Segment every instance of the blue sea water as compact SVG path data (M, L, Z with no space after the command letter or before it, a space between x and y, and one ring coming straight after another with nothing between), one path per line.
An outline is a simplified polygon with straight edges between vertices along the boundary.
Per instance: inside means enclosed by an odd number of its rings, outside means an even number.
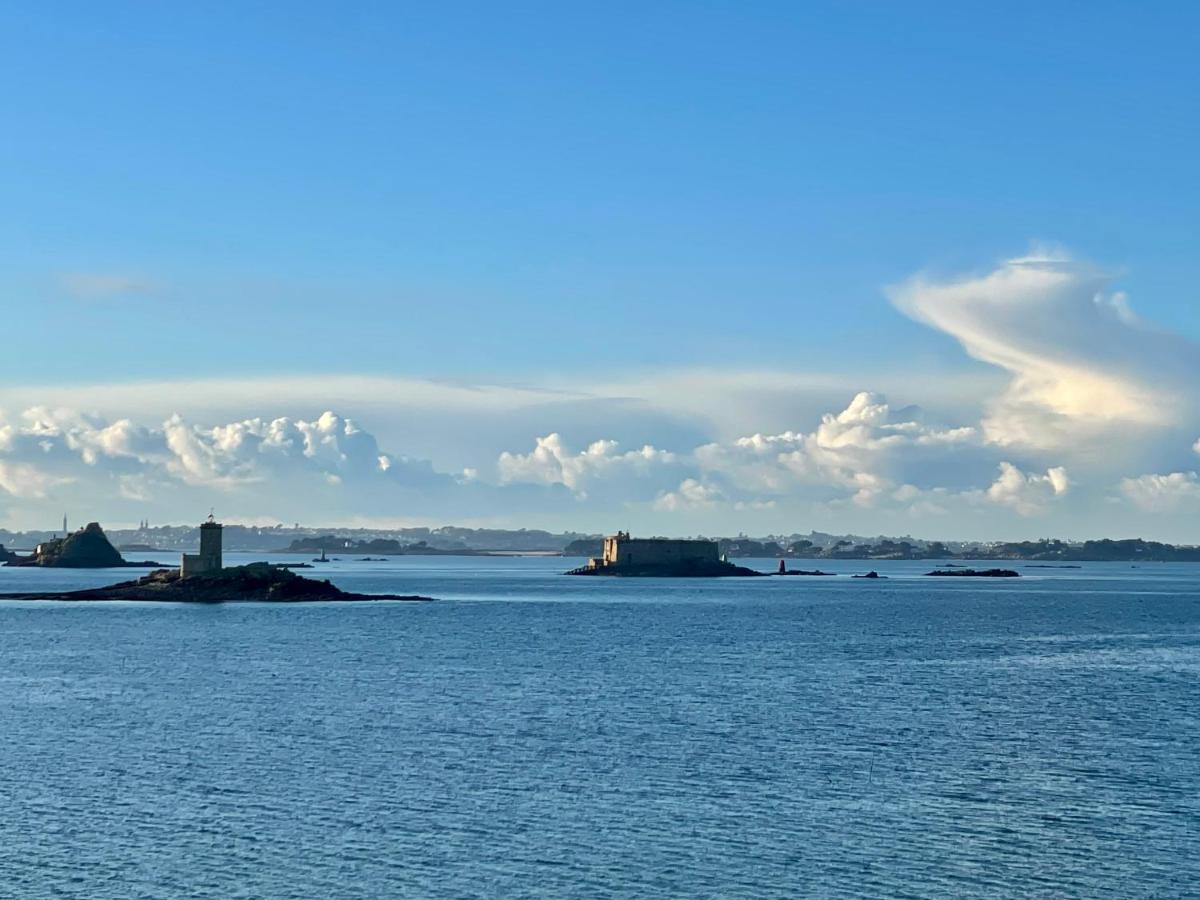
M927 563L823 563L845 573L875 567L890 579L630 580L565 578L563 559L398 558L381 564L341 560L313 573L353 590L428 594L441 602L287 606L0 603L0 897L383 897L1186 896L1200 883L1200 566L1086 564L1079 570L1024 570L1021 580L922 579ZM104 584L129 573L0 570L0 591Z

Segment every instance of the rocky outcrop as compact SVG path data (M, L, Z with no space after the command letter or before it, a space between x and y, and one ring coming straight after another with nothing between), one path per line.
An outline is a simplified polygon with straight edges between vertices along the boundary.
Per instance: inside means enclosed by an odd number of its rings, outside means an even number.
M0 544L0 563L12 563L23 558L19 555L6 549L3 544Z
M778 568L775 574L779 576L829 576L835 574L818 570L789 570L784 559L780 559Z
M939 569L926 573L927 576L948 577L984 577L999 578L1020 577L1017 571L1006 569L992 569L980 570L966 568L950 570Z
M64 538L47 541L39 545L34 554L26 557L11 555L5 564L11 566L30 566L64 568L110 568L129 567L148 568L162 565L154 562L128 563L110 542L98 523L94 522Z
M629 564L578 568L565 573L572 575L619 577L666 577L670 578L711 577L757 577L769 575L767 573L722 561L690 561L672 564L642 565Z
M176 569L165 569L153 572L139 579L102 588L57 592L0 594L2 600L108 601L136 601L202 603L247 602L312 602L389 600L426 601L432 598L413 595L368 595L343 591L326 580L320 581L302 577L288 570L266 563L256 563L244 566L226 568L219 573L182 577Z

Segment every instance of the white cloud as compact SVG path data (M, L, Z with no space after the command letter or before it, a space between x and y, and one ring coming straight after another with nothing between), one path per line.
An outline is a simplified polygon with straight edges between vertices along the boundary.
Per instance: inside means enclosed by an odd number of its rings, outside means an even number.
M831 508L847 503L862 508L907 508L915 514L944 513L949 505L982 500L1007 507L1024 516L1044 511L1050 499L1066 494L1069 484L1064 467L1049 467L1044 475L1027 475L1011 463L995 459L996 449L984 442L978 427L931 425L917 408L894 409L881 395L860 391L840 413L826 413L813 431L788 431L742 437L726 443L712 442L684 452L668 452L649 447L622 454L614 441L597 441L579 453L568 448L556 433L539 439L533 451L526 454L502 453L497 464L502 482L565 486L585 498L588 490L618 496L632 503L649 501L652 509L662 512L696 511L724 504L741 511L775 509L780 502L816 502ZM987 487L978 482L998 468L1001 475Z
M394 501L416 487L434 496L455 484L453 477L435 472L429 463L381 453L374 437L349 420L328 411L314 420L282 418L245 420L212 427L195 426L176 414L157 427L139 426L125 420L111 422L65 409L34 408L0 425L0 492L11 498L104 507L113 504L191 504L216 492L225 504L250 503L266 511L281 507L291 510L333 502L322 490L336 489L346 512Z
M561 484L577 493L584 493L588 483L595 479L620 475L644 476L654 468L674 463L675 455L647 445L638 450L619 453L617 441L597 439L581 452L571 451L556 432L536 439L535 449L526 454L502 453L496 463L501 484L524 483L548 485Z
M708 444L694 451L700 471L722 475L744 491L761 494L783 494L803 486L825 488L834 494L849 495L860 505L869 505L897 486L911 479L951 476L953 467L946 462L978 450L979 430L969 426L944 428L923 423L921 410L910 408L897 412L878 394L859 392L841 413L827 413L813 432L788 431L771 435L755 434L727 444Z
M1108 430L1175 426L1184 415L1195 415L1194 381L1200 373L1200 354L1194 346L1175 336L1148 328L1132 313L1125 295L1108 293L1109 274L1061 254L1040 254L1008 261L987 275L938 281L920 276L890 291L893 301L903 312L956 338L972 357L1006 370L1013 377L1004 393L994 401L982 427L989 442L1045 448L1078 444L1082 436Z
M176 413L193 422L225 422L257 417L306 418L313 409L331 408L368 423L383 445L404 447L412 455L435 459L449 469L492 465L499 453L519 447L533 435L559 434L570 446L581 447L598 435L619 441L622 447L693 447L708 441L728 442L753 432L778 433L812 421L847 398L848 384L862 378L827 372L819 374L779 370L689 369L620 371L619 377L549 376L516 384L350 375L331 373L143 382L48 385L0 384L0 408L21 409L36 406L82 409L107 420L158 424ZM871 385L922 401L923 407L941 419L960 421L976 412L979 396L1002 387L1002 379L991 373L960 373L954 379L917 372L872 375Z
M1148 474L1122 479L1119 486L1122 494L1137 507L1148 512L1170 511L1185 505L1190 505L1200 501L1200 479L1195 472L1175 472L1168 474Z
M14 497L28 499L45 497L48 489L70 483L71 479L55 476L31 464L18 462L14 463L0 460L0 490Z
M987 499L994 503L1012 508L1022 515L1029 516L1042 512L1050 501L1067 493L1071 484L1063 467L1052 467L1043 474L1026 474L1009 462L1001 462L999 469L999 476L986 492Z
M653 508L659 511L674 512L687 511L711 507L723 499L722 493L716 488L691 478L682 481L676 490L660 493L653 503Z

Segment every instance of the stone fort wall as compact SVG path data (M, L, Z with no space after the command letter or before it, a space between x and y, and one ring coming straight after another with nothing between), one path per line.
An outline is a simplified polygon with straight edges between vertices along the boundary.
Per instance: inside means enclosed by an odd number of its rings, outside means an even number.
M702 562L711 563L719 560L719 550L717 542L698 540L646 539L619 539L610 537L605 539L602 565L671 565L683 563Z

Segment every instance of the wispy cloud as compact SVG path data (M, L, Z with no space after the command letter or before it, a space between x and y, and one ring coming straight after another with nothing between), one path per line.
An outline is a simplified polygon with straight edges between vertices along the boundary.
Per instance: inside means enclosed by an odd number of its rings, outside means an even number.
M1200 374L1200 349L1183 338L1150 328L1134 315L1124 294L1111 292L1111 274L1059 252L1038 254L1009 260L987 274L941 279L920 275L888 291L896 306L910 316L956 338L972 357L1006 370L1012 378L1004 392L992 401L983 426L990 441L1004 444L1050 447L1078 443L1083 435L1111 429L1170 427L1196 414L1195 384Z
M162 292L162 286L152 279L138 274L112 272L73 272L60 275L57 280L60 287L73 299L86 302L116 301L150 296Z

